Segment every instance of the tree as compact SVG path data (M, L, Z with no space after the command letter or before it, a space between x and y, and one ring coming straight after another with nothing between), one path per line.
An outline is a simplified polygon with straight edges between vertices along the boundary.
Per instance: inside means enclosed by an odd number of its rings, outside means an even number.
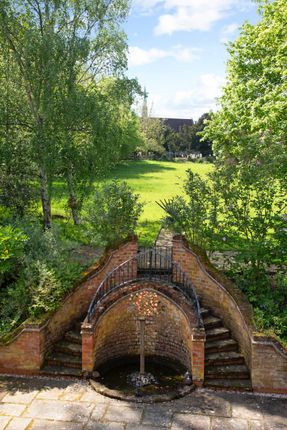
M92 203L88 205L88 214L87 219L90 225L91 232L96 240L106 245L115 245L119 241L125 239L134 233L139 217L142 211L143 204L139 202L139 195L133 193L130 187L124 182L113 181L112 183L108 183L98 187L94 195Z
M253 25L247 23L242 26L240 36L237 40L229 45L229 55L227 79L227 84L223 90L223 95L220 100L220 110L213 114L204 132L204 136L214 142L214 150L218 161L224 163L226 168L244 170L252 169L253 175L257 174L274 177L286 183L287 173L287 148L286 137L287 115L287 102L286 93L287 89L286 70L287 9L285 0L276 0L272 2L266 1L259 1L259 9L262 16L260 23Z
M20 94L24 93L25 108L29 111L33 160L38 169L44 225L47 229L51 224L51 202L52 182L58 168L57 159L66 152L71 130L70 125L74 118L76 112L64 114L60 106L69 105L76 92L76 84L81 84L83 88L87 88L96 75L102 75L108 71L116 70L121 71L126 67L125 47L126 49L125 36L118 26L126 17L128 10L128 2L123 0L88 2L81 0L3 0L0 5L0 38L1 48L8 52L18 75L17 88ZM67 125L67 130L63 128L63 124ZM63 141L65 145L62 153Z
M163 145L164 143L164 137L166 128L163 123L161 119L152 117L150 116L150 112L148 111L147 98L147 93L144 88L143 97L143 102L141 115L140 122L140 126L141 142L137 149L137 152L142 153L146 158L150 154L154 154L161 155L164 153L165 149Z

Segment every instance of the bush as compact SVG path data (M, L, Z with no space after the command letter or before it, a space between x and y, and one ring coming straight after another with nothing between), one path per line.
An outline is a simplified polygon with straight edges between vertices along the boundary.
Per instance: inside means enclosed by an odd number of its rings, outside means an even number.
M126 238L130 235L134 233L140 215L142 211L142 204L138 202L139 195L134 194L129 186L124 182L113 181L112 183L103 185L97 188L93 199L93 203L88 206L87 211L87 219L89 223L91 233L98 244L99 240L103 245L113 245Z
M12 270L19 260L23 257L24 253L24 247L27 240L27 236L21 230L10 225L6 226L0 226L0 286L1 284L1 275L2 275Z

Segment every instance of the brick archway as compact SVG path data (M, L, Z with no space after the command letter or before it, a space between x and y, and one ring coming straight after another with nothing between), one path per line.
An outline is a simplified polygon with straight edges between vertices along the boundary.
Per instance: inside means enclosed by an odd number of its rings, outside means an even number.
M154 291L157 295L159 306L159 312L154 316L148 318L146 325L146 355L168 358L179 362L192 372L194 382L201 386L204 378L204 347L205 335L203 329L196 328L196 317L193 306L184 295L169 283L139 280L130 282L107 296L101 303L91 322L85 321L82 327L82 363L84 371L89 372L106 361L129 355L137 355L139 351L139 338L136 312L130 301L131 294L141 291Z

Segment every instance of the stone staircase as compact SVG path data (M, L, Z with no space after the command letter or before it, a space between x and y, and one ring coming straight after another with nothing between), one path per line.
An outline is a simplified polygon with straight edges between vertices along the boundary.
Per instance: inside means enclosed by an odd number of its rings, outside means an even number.
M240 352L238 342L232 338L229 330L225 328L221 319L213 314L211 310L207 308L201 307L201 313L206 333L205 356L205 377L204 386L215 389L246 391L252 391L250 375L243 356ZM76 322L71 329L66 332L62 339L55 344L52 351L47 355L44 366L41 371L42 375L82 378L82 351L81 336L80 332L81 328L81 322Z
M242 391L251 391L252 388L249 371L245 363L244 357L240 352L238 342L232 338L229 330L224 327L222 320L218 317L213 315L211 310L206 308L201 308L201 313L206 333L205 356L205 379L204 383L205 387L209 387L215 389L233 390Z
M53 349L47 357L46 356L45 364L41 371L42 375L49 375L67 377L82 377L82 343L80 331L81 329L81 322L76 322L71 329L66 332L63 338L54 345Z

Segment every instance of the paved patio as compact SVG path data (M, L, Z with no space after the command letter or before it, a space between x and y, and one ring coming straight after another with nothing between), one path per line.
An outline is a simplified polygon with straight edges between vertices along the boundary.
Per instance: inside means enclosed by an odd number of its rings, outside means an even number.
M247 394L214 392L206 389L197 390L185 398L166 403L150 405L141 405L109 399L96 393L86 382L52 380L48 379L0 377L0 430L103 430L213 430L287 430L287 398Z

